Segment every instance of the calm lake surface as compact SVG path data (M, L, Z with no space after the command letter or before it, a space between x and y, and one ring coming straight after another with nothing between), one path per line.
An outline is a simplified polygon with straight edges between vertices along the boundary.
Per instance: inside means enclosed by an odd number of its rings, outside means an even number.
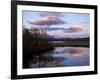
M90 56L89 48L87 47L55 47L55 49L54 50L47 53L45 53L41 56L37 56L37 57L38 58L34 59L33 60L30 64L30 68L36 68L51 67L62 67L67 66L65 67L70 66L85 66L89 65L89 54ZM35 60L35 64L34 62Z

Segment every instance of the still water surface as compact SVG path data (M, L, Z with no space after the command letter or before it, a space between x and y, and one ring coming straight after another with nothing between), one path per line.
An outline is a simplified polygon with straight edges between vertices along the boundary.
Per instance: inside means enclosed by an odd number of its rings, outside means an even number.
M89 48L87 47L55 47L55 50L51 51L52 52L45 53L41 56L37 58L36 63L32 62L31 64L30 62L30 68L35 68L50 67L62 67L67 66L65 67L70 66L70 67L73 66L85 66L89 65L89 54L90 56L89 52Z

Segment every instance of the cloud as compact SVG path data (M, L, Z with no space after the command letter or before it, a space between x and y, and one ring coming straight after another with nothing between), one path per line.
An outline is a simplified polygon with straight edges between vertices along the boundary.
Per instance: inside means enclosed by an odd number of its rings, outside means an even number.
M70 33L76 32L80 32L84 31L83 26L76 24L78 25L72 25L71 27L67 28L66 27L64 31Z
M85 30L80 32L74 32L72 33L66 32L63 30L54 30L50 31L47 31L49 35L54 37L55 38L82 38L89 37L89 32Z
M39 15L44 17L45 16L50 16L61 17L65 15L64 13L60 12L43 12Z
M89 37L89 33L90 35L89 30L89 25L86 26L79 23L77 24L68 24L60 25L63 27L58 28L60 27L57 28L57 25L56 27L57 29L54 29L54 31L52 26L52 30L48 30L48 34L54 37L55 38L84 38ZM55 28L55 27L54 26L54 28Z
M49 25L47 26L54 25L62 24L66 23L57 17L53 16L47 16L49 17L44 17L38 20L29 21L30 24L43 26L44 25Z
M62 30L62 28L60 29L61 28L54 30L52 29L50 32L48 29L48 33L49 35L54 37L55 38L82 38L89 37L89 29L87 29L83 26L80 24L74 24L72 25L64 25Z

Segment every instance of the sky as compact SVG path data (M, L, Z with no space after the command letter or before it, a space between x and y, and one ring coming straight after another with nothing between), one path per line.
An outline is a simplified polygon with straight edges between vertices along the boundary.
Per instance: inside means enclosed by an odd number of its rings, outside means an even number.
M55 38L84 38L89 37L89 33L90 35L89 31L90 25L89 26L90 18L90 14L86 13L79 13L63 12L42 12L36 11L38 12L34 11L23 11L23 26L26 28L30 29L32 27L36 27L41 28L47 31L47 33L51 36Z

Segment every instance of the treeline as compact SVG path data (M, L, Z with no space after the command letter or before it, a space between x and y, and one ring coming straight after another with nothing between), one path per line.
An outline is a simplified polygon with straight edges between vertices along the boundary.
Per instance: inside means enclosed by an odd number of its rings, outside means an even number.
M40 37L40 40L38 34L36 39L36 33L34 38L34 34L30 33L28 29L24 28L26 29L23 29L23 68L28 68L29 66L29 62L36 58L38 56L42 56L42 54L52 50L54 50L54 48L52 44L52 42L51 44L48 40L44 39L41 39Z
M47 40L52 41L89 41L89 37L85 38L46 38Z

